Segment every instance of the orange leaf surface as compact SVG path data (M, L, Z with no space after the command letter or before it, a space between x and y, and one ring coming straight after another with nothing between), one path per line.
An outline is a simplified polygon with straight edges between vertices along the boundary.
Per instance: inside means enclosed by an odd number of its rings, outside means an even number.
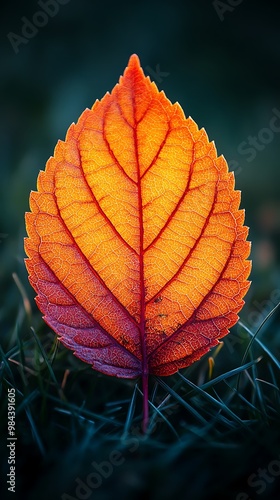
M37 192L32 192L30 198L31 212L26 214L27 237L25 243L30 283L37 292L36 300L46 322L58 335L62 343L95 369L106 374L127 378L150 374L169 375L197 360L228 333L228 329L236 323L249 283L250 263L247 259L251 245L246 241L248 230L244 225L244 211L239 210L241 192L234 190L234 174L229 172L225 158L217 156L214 144L210 142L204 129L200 130L191 118L186 118L178 103L173 105L142 72L137 55L133 55L119 83L89 110L83 112L77 123L70 126L64 143L59 141L44 171L39 174Z

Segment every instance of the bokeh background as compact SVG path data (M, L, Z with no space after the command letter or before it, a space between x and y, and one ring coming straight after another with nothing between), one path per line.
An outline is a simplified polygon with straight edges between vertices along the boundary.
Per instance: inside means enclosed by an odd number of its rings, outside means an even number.
M58 139L64 139L67 128L81 113L114 86L133 52L139 55L143 69L167 95L172 102L178 101L188 115L207 131L210 140L214 140L219 154L223 154L236 174L236 187L242 190L242 207L246 207L246 221L249 226L253 260L252 283L240 318L254 331L280 299L280 78L280 6L274 1L170 1L142 0L138 2L69 0L50 2L52 14L38 15L47 0L23 2L5 2L1 7L0 26L1 32L0 127L1 163L0 182L0 228L1 344L5 352L14 345L18 323L25 339L30 334L24 316L20 290L12 275L16 273L32 306L34 325L47 334L33 301L34 294L28 283L23 260L24 212L28 210L28 198L31 189L35 189L37 176L51 154ZM127 459L123 468L91 495L82 498L107 498L115 492L118 498L166 498L175 492L182 492L182 498L237 498L238 492L248 491L247 477L278 454L276 448L269 452L269 443L275 441L273 432L265 435L268 444L263 456L255 447L222 450L223 461L215 448L212 459L208 449L209 465L201 459L198 451L189 450L190 456L181 456L182 450L178 449L176 458L160 454L155 443L154 459L152 448ZM45 498L61 499L65 490L75 498L72 473L69 465L79 457L82 466L89 468L90 456L82 451L80 441L70 446L67 438L62 446L47 431L49 423L46 418L41 438L45 449L45 459L37 450L23 422L18 485L28 489L28 498ZM263 340L279 358L279 317L276 312ZM111 446L98 435L96 439L96 457L108 456ZM44 25L33 31L23 26L34 21ZM234 486L228 472L237 467ZM275 498L268 488L261 498ZM108 387L101 376L100 391ZM128 388L118 384L119 395ZM250 498L255 498L256 490L250 489ZM214 472L216 462L222 473ZM29 473L31 482L22 480ZM247 466L253 455L255 462Z

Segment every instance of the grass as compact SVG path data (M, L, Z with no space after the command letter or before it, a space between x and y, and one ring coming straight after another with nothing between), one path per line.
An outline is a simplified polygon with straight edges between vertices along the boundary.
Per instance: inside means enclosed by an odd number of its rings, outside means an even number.
M7 391L10 386L16 388L17 478L17 493L21 499L24 490L30 500L50 498L67 500L75 498L105 499L114 493L115 498L130 499L154 498L167 499L176 493L191 499L238 499L242 493L256 499L263 480L265 489L263 498L276 499L280 478L269 474L267 479L258 479L260 467L268 471L272 461L278 460L280 469L279 425L280 421L279 361L265 341L277 327L277 306L254 333L242 320L229 335L243 338L234 350L226 339L200 361L169 378L149 377L149 423L144 437L141 430L142 408L142 390L140 381L115 379L96 372L76 358L56 340L55 336L43 322L39 312L31 306L27 291L15 274L14 279L19 292L17 315L6 334L0 352L1 428L3 450L7 434ZM3 461L1 476L5 480L8 458ZM255 483L250 481L252 474L256 475Z

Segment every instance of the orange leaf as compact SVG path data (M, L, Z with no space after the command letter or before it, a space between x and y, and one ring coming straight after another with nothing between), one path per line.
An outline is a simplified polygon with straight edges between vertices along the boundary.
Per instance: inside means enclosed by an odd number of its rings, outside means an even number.
M95 369L106 374L129 378L150 374L169 375L197 360L228 333L228 329L236 323L249 283L250 262L246 260L251 247L246 240L248 230L244 225L244 211L239 210L240 192L234 190L234 175L229 173L225 159L217 156L214 144L209 142L205 130L200 130L191 118L186 119L179 104L172 104L143 73L137 56L133 54L123 76L112 92L83 112L77 124L69 128L65 142L59 142L44 171L38 175L38 192L32 192L30 198L31 213L26 213L26 225L29 237L25 241L30 282L38 294L36 300L46 322L58 335L62 343Z

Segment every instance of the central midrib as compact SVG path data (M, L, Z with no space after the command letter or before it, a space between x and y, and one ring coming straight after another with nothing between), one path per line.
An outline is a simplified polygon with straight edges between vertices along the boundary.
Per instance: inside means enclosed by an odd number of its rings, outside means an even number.
M148 376L147 353L146 346L145 323L145 289L144 266L144 236L143 213L142 193L141 184L140 168L139 164L137 132L137 123L135 115L135 100L133 95L134 122L133 131L135 154L137 173L138 200L139 218L139 267L140 289L140 320L139 325L141 346L142 358L142 372L143 376Z
M142 429L145 434L148 425L149 413L148 388L148 373L149 375L146 341L146 335L145 328L146 322L145 315L146 317L145 302L145 288L144 265L144 236L143 213L140 167L139 162L137 128L135 96L135 85L133 85L132 96L132 100L134 115L133 137L134 139L135 157L137 173L138 197L139 221L139 257L140 291L140 322L139 326L142 357L142 379L143 401L143 414Z

